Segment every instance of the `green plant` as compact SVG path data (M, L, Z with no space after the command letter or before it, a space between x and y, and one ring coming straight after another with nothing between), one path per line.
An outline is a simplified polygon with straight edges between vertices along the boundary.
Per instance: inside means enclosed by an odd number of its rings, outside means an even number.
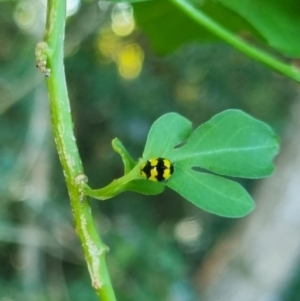
M75 228L81 241L92 280L92 284L101 300L108 301L116 300L110 280L105 261L106 247L99 237L94 224L89 203L89 196L102 200L110 198L124 191L132 191L153 195L163 192L165 186L174 190L191 202L203 209L216 214L229 217L242 217L255 208L251 198L241 185L221 176L233 177L258 178L270 175L273 170L272 160L278 151L278 139L272 130L263 123L238 110L229 110L217 115L193 131L190 121L175 113L166 114L157 120L151 128L142 158L138 161L133 160L120 141L115 138L113 145L114 150L121 155L124 165L124 176L114 181L104 188L93 190L88 186L75 141L63 65L63 49L65 18L65 0L48 0L47 21L44 39L36 48L37 65L46 76L51 106L52 122L56 145L63 168L71 202L75 223ZM295 80L300 81L299 70L246 43L199 10L194 7L191 2L180 0L172 0L161 5L165 13L175 9L186 14L183 18L193 22L193 26L198 30L200 23L212 33L250 56ZM143 178L141 174L142 165L148 160L157 157L166 158L174 164L174 173L166 182L152 182ZM147 20L143 5L158 5L158 1L136 4L137 17L141 24ZM156 46L161 46L161 40L157 41L159 35L155 30L155 26L147 27L145 22L144 29L152 34L152 40ZM171 47L161 50L168 52L186 40L184 35L179 35ZM296 48L290 53L298 53ZM195 171L194 167L204 169Z
M83 190L85 194L101 200L105 200L125 191L133 191L146 194L160 194L166 186L176 191L197 206L209 212L228 217L240 217L249 213L255 207L252 199L240 185L228 179L205 172L199 172L192 168L199 167L212 173L233 177L256 178L265 177L271 174L273 170L272 160L278 151L278 139L272 130L265 124L238 110L229 110L215 116L209 121L200 126L193 131L190 121L175 113L170 113L161 117L155 122L150 130L142 158L138 162L134 161L117 139L113 143L114 148L123 158L125 176L98 190L92 190L88 186L84 186ZM145 161L157 157L169 158L174 165L174 172L170 179L160 183L142 179L141 171L142 165Z

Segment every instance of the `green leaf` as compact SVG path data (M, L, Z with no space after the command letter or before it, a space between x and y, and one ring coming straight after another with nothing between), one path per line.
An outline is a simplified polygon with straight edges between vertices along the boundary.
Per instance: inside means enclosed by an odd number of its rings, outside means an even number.
M105 200L125 191L133 191L144 194L153 195L161 193L166 185L197 206L211 213L228 217L241 217L249 213L254 207L254 202L242 186L228 179L215 175L193 170L192 167L200 167L223 175L256 178L268 175L273 171L272 161L278 150L278 139L272 130L265 124L239 110L227 110L215 116L192 132L192 126L190 121L176 113L168 113L156 120L150 130L142 159L138 162L134 161L120 141L116 139L113 140L113 146L116 152L121 155L125 168L125 175L103 188L94 190L84 183L81 188L85 194L101 200ZM174 166L173 175L165 182L158 182L142 179L141 171L142 163L154 157L163 157L171 160Z
M185 44L191 42L202 42L215 41L219 40L215 35L201 26L187 15L170 1L155 0L147 2L134 4L135 17L138 25L147 35L152 46L158 53L164 54L168 53ZM212 1L202 1L201 10L217 22L234 33L239 33L241 30L249 32L258 38L262 38L256 29L243 18L235 12L222 5L218 2ZM191 3L196 1L187 1Z
M176 113L168 113L157 119L150 129L144 151L143 156L144 159L150 159L154 157L166 157L173 149L177 145L186 140L192 131L192 125L190 121Z
M189 168L183 169L176 165L176 171L167 183L167 186L174 190L192 203L206 211L222 216L235 218L245 216L254 209L255 205L252 199L242 186L234 182L224 178L209 174L197 172Z
M169 159L174 165L174 173L164 184L176 191L188 200L197 206L212 213L229 217L240 217L246 215L255 207L251 198L239 184L227 179L211 174L195 171L192 167L200 167L222 175L238 177L255 178L264 177L271 174L274 168L272 161L279 149L278 138L269 126L239 110L227 110L215 116L210 120L197 128L192 133L191 123L183 117L175 113L169 113L159 118L153 125L149 133L143 156L145 160L155 157L163 157Z
M278 0L222 0L218 1L210 0L202 1L186 0L187 3L192 4L196 9L200 10L215 22L233 34L249 33L287 56L296 57L300 57L300 41L299 37L300 19L300 8L298 0L288 0L284 1ZM166 54L187 43L195 41L202 42L217 40L213 33L209 32L189 17L182 11L169 1L156 0L143 3L134 4L135 17L138 25L148 36L153 48L159 53Z
M267 41L270 46L289 56L300 57L300 6L298 0L271 0L219 0L222 4L243 17L255 27Z
M199 127L193 132L184 146L173 151L167 154L172 161L189 166L198 166L219 174L236 177L257 178L268 176L273 172L274 167L272 161L279 149L278 138L269 126L262 122L238 110L228 110L215 116L210 120Z

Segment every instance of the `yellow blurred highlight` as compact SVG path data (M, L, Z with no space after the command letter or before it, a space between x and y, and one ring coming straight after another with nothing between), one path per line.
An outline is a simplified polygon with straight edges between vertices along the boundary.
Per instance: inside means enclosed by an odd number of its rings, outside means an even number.
M98 37L97 42L97 47L100 52L101 53L107 58L111 59L109 60L113 60L117 57L118 51L122 44L119 38L109 29L106 29L101 31Z
M144 57L144 53L142 49L139 44L135 43L129 43L131 44L126 44L122 46L118 53L117 62L119 66L119 72L122 77L129 80L136 79L134 78L138 77L141 71Z
M111 16L112 22L111 26L114 33L119 36L126 36L132 33L135 27L135 23L133 15L133 9L131 5L127 3L117 3L113 8Z
M109 27L101 30L96 41L96 46L99 52L102 56L100 60L103 63L108 63L114 60L118 66L119 73L123 78L128 80L132 80L139 76L141 71L144 58L144 52L140 45L132 42L128 43L124 42L121 37L117 36Z
M37 13L37 11L34 5L34 4L27 0L23 1L20 1L16 7L14 13L14 19L19 28L26 29L32 27L36 19Z
M135 23L133 18L131 21L131 22L124 24L125 23L120 23L116 22L112 23L112 29L115 34L119 36L126 36L132 33L135 27Z

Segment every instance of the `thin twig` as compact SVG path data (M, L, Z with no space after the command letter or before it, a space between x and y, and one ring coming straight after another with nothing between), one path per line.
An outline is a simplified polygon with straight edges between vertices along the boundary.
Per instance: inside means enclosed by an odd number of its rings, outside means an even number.
M80 239L92 281L92 284L97 294L102 301L116 301L116 300L107 269L105 258L107 248L101 240L98 234L94 223L88 198L82 195L78 185L78 179L84 179L85 177L79 176L84 174L82 165L73 131L73 126L64 70L63 55L63 49L65 25L66 13L66 0L48 0L47 11L47 18L44 41L38 44L36 53L37 57L37 65L45 75L47 79L47 84L50 101L52 125L57 149L63 169L70 198L76 231Z

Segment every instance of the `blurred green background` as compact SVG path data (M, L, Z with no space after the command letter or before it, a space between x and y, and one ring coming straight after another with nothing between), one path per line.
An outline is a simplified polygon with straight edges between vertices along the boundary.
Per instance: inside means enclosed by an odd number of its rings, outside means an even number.
M162 57L153 53L148 39L134 22L132 6L112 4L104 1L70 0L68 6L65 65L75 131L80 152L90 185L96 189L122 175L122 163L111 147L111 139L118 137L136 159L141 156L148 131L153 121L166 112L177 112L191 120L197 126L215 114L229 108L238 108L266 122L281 135L287 130L290 108L299 90L297 84L274 73L222 43L185 45L172 54ZM38 0L0 1L0 237L0 301L98 300L92 288L80 245L73 228L70 207L62 172L54 146L50 122L47 93L44 78L35 67L34 47L42 39L46 7L45 1ZM107 259L118 300L129 301L182 301L205 300L202 295L203 273L199 280L199 272L220 240L236 228L241 221L214 216L198 209L168 189L163 194L153 197L127 193L105 202L92 201L92 206L99 232L110 249ZM300 264L296 261L283 290L273 299L260 299L292 301L299 300ZM241 182L252 194L261 181L247 181Z

